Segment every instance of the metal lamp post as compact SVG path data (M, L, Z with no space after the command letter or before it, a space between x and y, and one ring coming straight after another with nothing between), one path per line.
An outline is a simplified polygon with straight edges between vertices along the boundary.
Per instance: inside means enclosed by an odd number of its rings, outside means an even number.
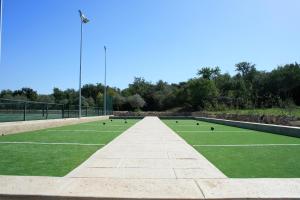
M107 113L107 105L106 100L107 102L107 94L105 93L107 93L106 89L107 91L106 80L106 51L107 49L105 45L104 47L105 61L105 66L104 81L104 115L108 114Z
M81 118L81 80L82 58L82 30L83 24L85 24L89 22L89 19L85 17L81 11L80 9L79 11L81 22L81 30L80 45L80 65L79 80L79 118Z
M0 62L1 64L2 56L2 27L3 21L2 23L3 19L2 21L3 13L3 0L0 0Z

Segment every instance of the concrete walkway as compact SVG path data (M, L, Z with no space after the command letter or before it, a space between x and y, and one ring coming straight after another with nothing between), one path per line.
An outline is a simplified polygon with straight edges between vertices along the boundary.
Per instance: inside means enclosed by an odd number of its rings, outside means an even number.
M66 176L62 178L50 177L32 177L0 176L0 199L30 199L69 199L113 199L117 198L128 199L223 199L237 198L241 199L300 198L300 179L229 179L213 165L156 117L146 117L130 128L106 146L99 150L81 165L75 169Z
M66 177L75 177L88 178L86 177L100 178L155 179L185 179L208 178L226 178L226 176L180 137L156 117L146 117L103 148L98 151L80 166L69 174Z
M98 151L80 166L68 174L66 177L77 178L84 178L85 192L92 193L100 193L104 196L125 197L123 196L139 197L143 196L149 198L157 197L172 198L203 198L203 195L195 180L198 178L226 178L226 176L175 133L156 117L146 117L103 148ZM78 183L73 185L72 191L78 191L77 195L84 195L79 189L82 183ZM108 191L105 190L107 184L111 185ZM124 193L125 187L130 193Z

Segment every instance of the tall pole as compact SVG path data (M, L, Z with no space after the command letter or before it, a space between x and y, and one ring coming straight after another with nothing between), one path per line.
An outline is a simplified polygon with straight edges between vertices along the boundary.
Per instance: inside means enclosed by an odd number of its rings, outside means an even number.
M81 109L82 111L81 106L81 80L82 64L82 38L83 32L82 34L83 30L82 31L83 27L83 23L85 23L85 24L89 22L89 19L85 17L81 11L80 9L79 12L79 13L81 21L81 28L80 45L80 63L79 80L79 113L78 117L81 118Z
M0 0L0 62L1 64L2 56L2 32L3 18L3 0Z
M83 22L81 19L81 29L80 44L80 65L79 80L79 116L77 117L81 118L81 82L82 66L82 28Z
M107 113L107 103L106 102L107 98L107 94L105 93L107 93L106 89L107 91L106 80L106 46L104 46L105 61L105 71L104 75L105 73L104 80L104 115L108 114Z

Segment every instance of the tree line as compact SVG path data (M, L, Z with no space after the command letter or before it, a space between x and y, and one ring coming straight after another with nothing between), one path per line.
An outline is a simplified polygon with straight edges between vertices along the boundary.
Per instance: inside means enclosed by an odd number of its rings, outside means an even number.
M203 67L198 70L195 77L183 82L170 84L162 80L155 83L150 82L140 77L135 77L133 82L129 84L127 88L122 90L115 87L107 87L108 96L112 97L114 110L134 110L157 111L171 110L182 111L213 110L257 108L284 107L294 105L300 105L300 65L297 63L286 64L278 67L269 72L256 70L256 65L248 62L241 62L235 65L236 74L222 73L219 67ZM54 88L52 94L46 95L39 94L34 90L30 88L21 88L23 89L13 91L9 90L2 90L0 94L0 98L36 101L52 103L57 103L69 105L78 105L78 91L72 89L62 90L58 88ZM102 107L104 96L104 86L101 84L87 84L82 87L82 104L85 106L93 106Z

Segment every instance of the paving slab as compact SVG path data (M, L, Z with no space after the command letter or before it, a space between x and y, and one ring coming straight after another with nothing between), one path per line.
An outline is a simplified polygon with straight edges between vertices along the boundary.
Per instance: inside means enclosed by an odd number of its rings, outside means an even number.
M140 168L122 168L124 167L116 168L111 168L107 167L109 168L84 168L79 171L78 171L71 176L73 177L80 178L84 178L88 177L93 178L117 178L136 179L138 178L143 179L176 179L176 177L173 170L171 169L162 169Z
M93 197L112 198L118 198L127 199L131 198L138 199L203 199L204 197L202 193L198 188L197 184L192 180L165 179L98 179L87 179L82 178L76 179L70 184L65 192L61 193L61 195L66 196L82 196L80 197L88 196Z
M2 195L5 194L9 194L20 195L24 194L29 195L37 195L41 194L45 195L49 195L54 193L57 194L64 188L66 182L67 181L63 179L58 177L49 177L29 176L0 176L0 194Z
M203 193L206 199L246 199L246 197L250 199L252 198L255 199L300 199L300 178L280 179L273 179L271 178L265 179L260 179L207 179L209 180L201 179L197 181L197 182Z

